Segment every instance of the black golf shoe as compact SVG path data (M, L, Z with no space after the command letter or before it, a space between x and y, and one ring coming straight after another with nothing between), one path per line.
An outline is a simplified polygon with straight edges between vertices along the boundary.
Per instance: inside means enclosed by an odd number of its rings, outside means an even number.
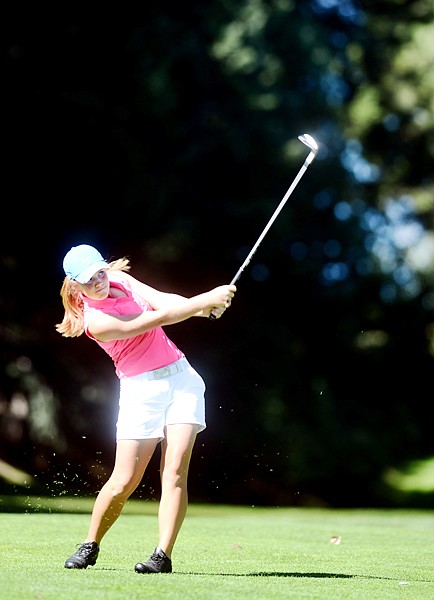
M156 547L153 553L147 562L143 563L137 563L135 566L135 571L138 573L172 573L172 564L171 560L164 552L160 547Z
M95 542L86 542L79 546L76 552L69 558L65 562L65 568L72 569L85 569L89 566L95 565L99 552L99 545Z

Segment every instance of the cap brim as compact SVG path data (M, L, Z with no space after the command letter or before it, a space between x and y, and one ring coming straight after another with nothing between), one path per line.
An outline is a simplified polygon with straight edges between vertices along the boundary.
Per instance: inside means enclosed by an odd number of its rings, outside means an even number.
M97 261L84 269L75 279L79 283L84 284L88 282L96 272L102 269L108 269L109 265L104 261Z

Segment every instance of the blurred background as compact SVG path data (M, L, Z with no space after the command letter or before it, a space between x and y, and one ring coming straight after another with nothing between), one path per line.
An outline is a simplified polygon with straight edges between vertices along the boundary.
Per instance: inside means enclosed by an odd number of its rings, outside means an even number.
M123 5L77 8L14 5L3 10L3 197L1 246L0 491L4 494L95 495L112 469L118 383L110 358L85 336L66 340L54 330L64 315L60 297L63 256L72 245L87 243L97 246L108 260L128 256L133 275L160 289L190 296L231 280L284 195L309 152L296 136L309 132L321 148L241 279L233 306L218 323L198 318L165 329L207 381L207 429L198 437L190 474L190 501L260 505L377 506L434 506L433 365L434 351L434 6L432 0L213 0L185 3L149 0L138 9ZM159 499L158 455L134 495L149 500Z

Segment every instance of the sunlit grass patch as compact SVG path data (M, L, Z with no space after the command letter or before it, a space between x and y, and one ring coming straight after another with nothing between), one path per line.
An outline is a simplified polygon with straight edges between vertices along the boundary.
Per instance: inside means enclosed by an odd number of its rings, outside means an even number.
M384 480L389 486L401 492L411 492L430 493L434 492L434 456L427 459L412 461L402 470L394 469L390 469L385 473Z

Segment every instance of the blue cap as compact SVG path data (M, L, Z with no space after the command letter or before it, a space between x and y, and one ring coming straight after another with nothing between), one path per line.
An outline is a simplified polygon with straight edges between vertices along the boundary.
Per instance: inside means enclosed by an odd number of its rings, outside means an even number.
M89 281L94 274L101 269L106 269L110 266L103 258L99 251L92 246L83 244L78 246L72 247L65 256L63 262L63 267L66 275L80 283L84 284Z

